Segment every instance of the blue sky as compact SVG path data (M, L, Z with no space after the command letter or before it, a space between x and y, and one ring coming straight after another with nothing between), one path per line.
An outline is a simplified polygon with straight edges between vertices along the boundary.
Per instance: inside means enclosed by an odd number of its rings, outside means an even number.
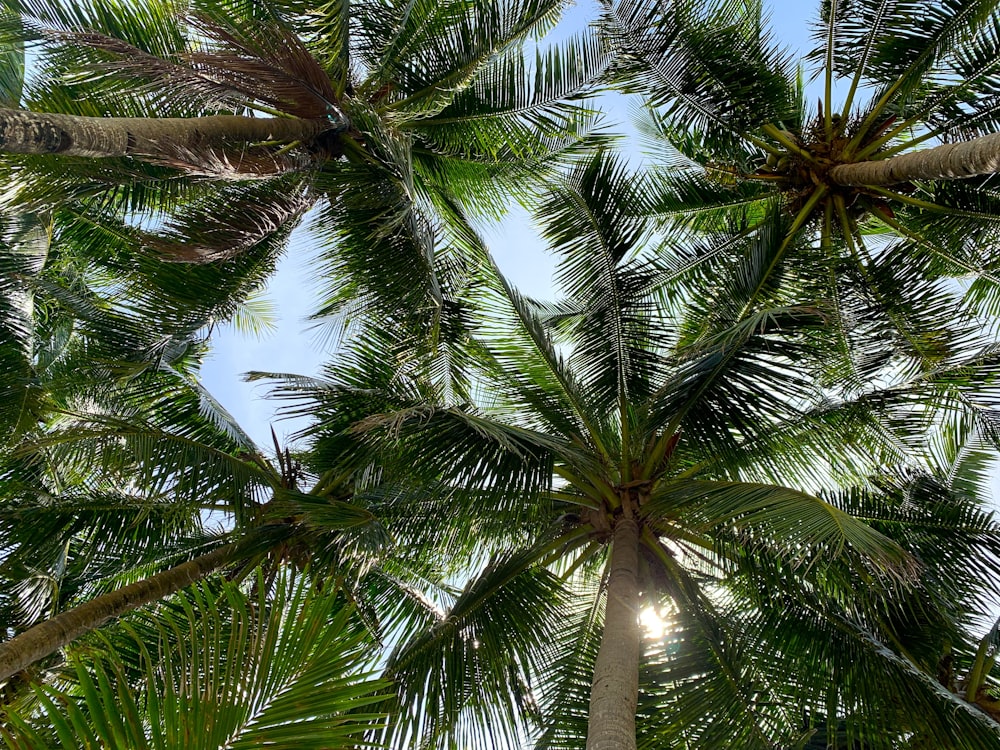
M282 440L301 424L275 419L275 403L265 400L267 385L243 383L242 374L254 370L314 375L332 353L321 335L311 331L307 317L318 301L313 275L316 253L308 232L300 229L293 235L290 246L269 286L266 295L277 310L276 330L259 338L243 334L228 326L215 330L213 352L203 368L204 384L265 451L271 446L270 426ZM516 210L502 225L484 228L483 234L502 269L525 293L543 297L551 294L553 265L524 211ZM806 0L765 0L776 37L784 44L802 51L809 47L809 23L820 3ZM567 25L583 22L592 11L590 3L580 3L568 13ZM628 114L613 108L607 113L612 122L625 122Z

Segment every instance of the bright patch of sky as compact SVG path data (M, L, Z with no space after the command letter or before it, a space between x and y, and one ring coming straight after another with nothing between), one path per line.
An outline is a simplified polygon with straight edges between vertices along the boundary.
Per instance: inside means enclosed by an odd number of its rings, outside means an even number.
M317 252L307 231L300 229L294 233L289 247L267 289L267 294L277 310L274 331L259 337L246 335L227 325L215 331L213 351L202 371L204 384L266 452L271 446L271 426L282 441L303 423L278 420L275 415L276 403L265 398L269 385L243 382L242 374L249 371L283 372L316 376L334 352L307 319L317 304L315 273ZM482 233L502 270L524 294L543 298L552 297L555 260L547 252L526 211L514 207L503 224L482 228ZM818 3L799 0L775 0L766 3L776 38L799 55L812 47L810 22L815 16ZM553 35L557 38L581 29L595 13L595 2L580 2L568 11L566 18ZM628 113L619 98L612 98L606 106L609 123L616 124L616 132L627 131Z

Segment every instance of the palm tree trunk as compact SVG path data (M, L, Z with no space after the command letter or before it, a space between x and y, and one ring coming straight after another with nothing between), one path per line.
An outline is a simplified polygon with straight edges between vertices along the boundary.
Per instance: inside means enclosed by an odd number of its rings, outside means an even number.
M187 118L143 118L87 117L0 108L0 151L19 153L55 153L72 156L99 157L135 156L176 158L186 152L197 153L213 146L238 145L268 141L289 142L310 139L337 126L333 122L292 118L258 118L226 115Z
M201 579L243 555L243 548L238 542L217 548L211 552L113 592L102 595L38 624L0 645L0 683L25 668L113 618L165 597Z
M638 677L640 646L640 628L638 620L638 522L633 518L620 518L615 525L607 585L607 602L604 630L592 681L586 750L636 750L635 718L638 698Z
M829 170L828 176L832 184L846 186L885 186L915 180L934 180L957 179L978 175L1000 172L1000 133L994 133L967 141L944 144L936 147L879 160L837 165Z

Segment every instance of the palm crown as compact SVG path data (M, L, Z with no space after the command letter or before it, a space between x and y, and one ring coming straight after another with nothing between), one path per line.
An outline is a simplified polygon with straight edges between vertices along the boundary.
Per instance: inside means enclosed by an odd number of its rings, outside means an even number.
M556 23L564 4L550 0L519 2L334 3L317 12L300 3L210 2L179 6L171 2L131 7L115 3L69 8L60 3L29 2L12 5L4 18L5 39L34 49L41 73L21 89L13 52L6 99L34 111L6 110L5 151L56 151L54 155L28 154L9 163L21 202L37 207L72 201L86 228L103 227L110 242L124 234L131 245L172 261L203 262L233 258L266 244L272 254L304 211L322 199L314 225L328 250L324 307L331 310L346 302L384 303L382 311L409 310L430 318L443 301L432 258L442 247L442 228L463 211L492 215L503 209L509 189L565 158L587 132L594 114L577 101L603 69L605 59L593 38L577 37L525 59L525 47ZM51 135L52 149L37 145ZM255 111L272 117L246 117Z
M965 553L993 562L993 521L971 504L955 499L956 525L935 541L914 533L946 488L916 477L915 454L899 451L899 436L968 414L966 398L994 376L994 354L975 348L934 375L886 371L886 383L861 394L812 390L805 368L837 353L828 310L802 302L743 310L759 281L743 268L674 297L662 283L670 269L644 250L651 236L649 223L635 217L644 186L612 159L600 155L580 167L569 182L553 189L541 209L547 236L559 254L566 299L556 305L539 305L516 294L483 256L483 278L468 291L484 305L471 329L476 388L462 394L426 378L427 370L400 370L378 339L331 370L331 382L291 381L288 395L308 399L317 451L343 456L343 440L363 434L382 458L385 479L399 463L406 469L404 486L371 510L399 540L428 551L447 570L453 560L483 559L483 572L456 595L444 587L426 589L416 600L452 602L443 609L426 605L433 626L398 645L386 667L404 705L393 735L399 741L419 735L429 744L519 742L519 730L536 736L540 747L594 746L635 747L637 729L643 747L669 741L753 747L811 737L800 717L845 716L854 736L886 736L874 727L895 710L879 700L878 676L906 681L923 707L904 731L957 743L995 742L995 732L967 709L954 714L933 679L877 644L935 612L955 624L964 616L937 609L915 577L923 559L960 528L980 528ZM640 602L674 611L675 639L642 655L636 615ZM804 488L829 484L832 470L853 487L817 498ZM892 466L902 472L896 481L865 482L865 471ZM958 587L977 587L974 577L940 571ZM929 502L921 511L900 501L909 491ZM933 671L938 652L928 642L926 669ZM792 692L779 676L791 668L797 676ZM345 413L358 415L348 434L340 429ZM841 650L814 651L816 643L833 640ZM727 293L710 296L707 284L724 284ZM389 633L408 628L389 614ZM768 252L776 252L783 237L774 235ZM908 583L895 593L892 577Z
M650 206L672 226L736 233L774 231L765 225L779 214L786 217L784 245L757 293L765 298L784 275L800 273L800 263L827 282L825 297L881 326L897 351L934 361L948 345L934 335L933 317L952 313L939 307L930 285L933 279L961 278L967 290L964 308L977 314L996 310L996 207L993 200L997 120L994 111L999 46L995 2L852 2L837 0L822 4L814 32L818 47L804 61L821 91L818 104L807 95L797 63L769 34L760 3L625 2L605 5L604 28L620 52L613 77L627 90L641 93L649 107L648 132L679 170L667 170ZM732 254L716 251L688 259L683 271L729 263ZM973 150L981 157L978 168L963 171L947 160Z

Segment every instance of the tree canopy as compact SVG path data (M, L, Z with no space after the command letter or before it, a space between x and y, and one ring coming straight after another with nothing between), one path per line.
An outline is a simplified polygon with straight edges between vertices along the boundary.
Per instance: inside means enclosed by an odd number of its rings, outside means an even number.
M0 167L5 181L0 228L0 419L7 437L0 450L0 735L8 747L249 747L702 748L1000 748L999 635L983 615L1000 594L1000 530L987 499L999 442L994 135L1000 15L996 2L833 0L820 4L812 64L821 95L768 30L762 2L655 0L602 1L588 29L549 41L565 4L546 0L304 2L224 0L140 3L9 0L0 14ZM258 445L198 379L218 322L257 326L255 299L305 213L319 253L317 315L337 317L345 334L320 375L256 372L276 403L307 424L290 444ZM504 277L478 230L518 201L529 210L557 264L554 299L529 299ZM595 95L612 90L637 95L650 152L641 163L617 151ZM639 614L657 611L665 635L644 637Z

